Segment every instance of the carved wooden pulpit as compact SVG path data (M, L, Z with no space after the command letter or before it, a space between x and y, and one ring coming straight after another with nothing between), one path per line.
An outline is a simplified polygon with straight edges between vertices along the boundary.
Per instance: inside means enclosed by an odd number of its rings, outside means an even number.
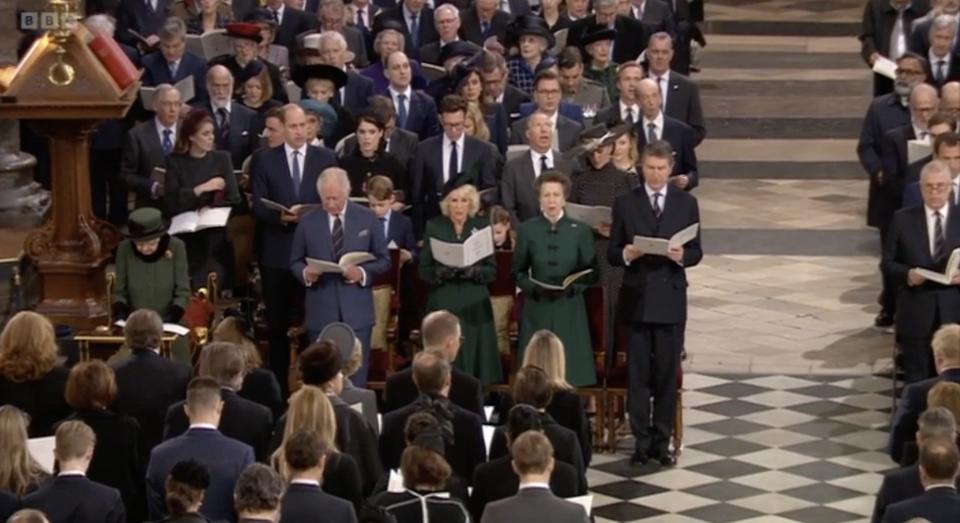
M37 266L40 282L40 301L36 309L56 323L67 324L79 329L93 328L106 320L109 307L105 293L105 266L119 239L118 231L110 224L95 217L92 213L89 168L89 135L102 120L122 118L136 97L139 87L138 75L131 80L128 73L133 67L126 57L104 47L105 43L70 16L67 0L52 0L51 7L65 15L61 27L39 38L17 66L0 71L0 117L19 119L50 139L52 210L42 227L28 234L23 250Z

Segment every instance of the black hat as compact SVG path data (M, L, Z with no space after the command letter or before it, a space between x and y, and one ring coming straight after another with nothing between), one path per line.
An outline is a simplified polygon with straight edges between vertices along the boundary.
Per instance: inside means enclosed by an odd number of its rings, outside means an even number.
M237 84L242 85L250 79L259 75L263 70L265 66L259 59L255 59L247 64L239 73L237 76Z
M298 364L303 383L307 385L321 386L330 381L341 371L343 366L341 354L339 348L330 342L318 342L312 344L300 354Z
M383 20L379 20L374 29L373 36L374 38L381 32L388 29L394 30L404 35L407 29L404 23L401 21L393 19L385 19Z
M339 89L345 86L347 82L347 74L342 70L334 66L322 64L296 66L292 73L292 81L302 89L305 89L306 81L310 79L325 79L334 83L335 89Z
M477 45L467 41L458 40L444 45L442 47L439 54L439 63L443 64L448 60L457 57L472 57L478 53Z
M630 131L631 125L624 123L619 123L609 126L602 124L594 125L582 131L578 137L580 144L569 150L563 156L567 159L574 159L593 152L599 147L612 144L617 138Z
M615 39L616 32L612 29L602 25L595 24L588 28L581 38L579 43L581 47L585 47L590 44L600 41Z
M465 185L471 185L477 188L478 182L478 172L475 166L450 178L443 186L441 192L441 199L445 198L453 191Z
M123 228L122 232L130 239L134 241L149 241L163 236L167 230L167 226L164 222L161 211L157 209L148 207L144 207L134 211L129 214L127 225Z
M258 8L250 12L245 16L244 21L258 24L265 23L274 27L278 25L272 13L268 9Z
M225 26L227 36L235 38L251 40L257 43L262 42L261 29L256 23L236 22L234 23L230 23Z
M449 74L448 81L449 79L449 88L451 93L456 94L460 87L462 82L468 78L473 73L478 69L469 63L465 62L460 62L453 68Z
M316 341L327 341L334 344L339 350L342 361L349 361L353 356L354 348L357 338L354 331L348 324L340 322L336 322L327 325L321 332Z
M554 36L546 22L543 18L533 15L524 15L516 18L507 29L512 37L511 41L519 42L520 35L532 35L541 37L547 40L547 48L549 49L555 46L556 42Z

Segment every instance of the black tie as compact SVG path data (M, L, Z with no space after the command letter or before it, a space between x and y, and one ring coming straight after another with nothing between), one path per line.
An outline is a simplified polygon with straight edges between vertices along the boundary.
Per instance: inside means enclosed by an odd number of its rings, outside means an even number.
M357 10L357 26L361 28L361 29L365 29L366 27L364 19L364 10L365 9L361 8Z
M541 155L540 158L540 162L541 174L546 171L550 169L548 165L547 160L548 159L546 155Z
M935 262L942 259L945 253L945 239L941 211L935 211L934 214L935 218L934 231L934 247L933 258Z
M648 124L648 131L647 144L653 143L653 142L657 141L657 136L656 131L657 127L655 123L652 122Z
M338 261L341 256L343 249L343 231L342 222L339 215L336 215L334 220L332 232L332 243L334 256Z
M451 146L450 157L448 167L448 176L447 180L454 180L459 170L458 164L457 147L457 142L451 142Z
M937 62L936 83L943 83L945 75L945 60L938 60Z
M279 11L279 9L273 9L272 12L273 18L275 23L280 24Z
M634 124L634 117L633 108L629 106L627 108L627 116L625 120L625 123L632 125Z
M229 116L225 108L222 107L217 109L217 111L219 122L220 139L226 141L229 136Z
M662 210L659 201L661 194L658 192L653 194L653 203L652 207L655 218L659 220L660 216L661 218Z

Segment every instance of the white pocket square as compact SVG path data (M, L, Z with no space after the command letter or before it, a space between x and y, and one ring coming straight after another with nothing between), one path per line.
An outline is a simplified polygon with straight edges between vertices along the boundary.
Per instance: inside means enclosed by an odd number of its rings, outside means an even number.
M369 233L369 229L363 229L358 233L358 237L364 237L368 235Z
M243 131L241 134L241 136L246 136L250 133L247 131Z

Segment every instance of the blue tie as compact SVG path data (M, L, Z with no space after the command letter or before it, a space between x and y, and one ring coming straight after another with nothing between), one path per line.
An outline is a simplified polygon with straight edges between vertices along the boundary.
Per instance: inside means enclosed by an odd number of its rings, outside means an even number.
M413 49L419 49L419 30L418 15L412 15L411 18L410 33L411 31L411 41L413 45Z
M401 129L406 129L407 119L408 115L406 103L406 98L407 98L405 94L400 94L397 96L398 102L397 112L398 114L398 124Z
M294 149L293 154L291 171L292 173L292 178L294 186L294 193L298 199L299 197L299 191L301 183L301 172L300 163L298 159L299 151Z
M488 35L490 27L490 26L489 22L483 21L481 24L482 34L482 38L486 39Z
M171 134L172 134L170 129L163 129L162 133L163 135L162 143L163 155L169 155L173 148L173 144L171 138Z

